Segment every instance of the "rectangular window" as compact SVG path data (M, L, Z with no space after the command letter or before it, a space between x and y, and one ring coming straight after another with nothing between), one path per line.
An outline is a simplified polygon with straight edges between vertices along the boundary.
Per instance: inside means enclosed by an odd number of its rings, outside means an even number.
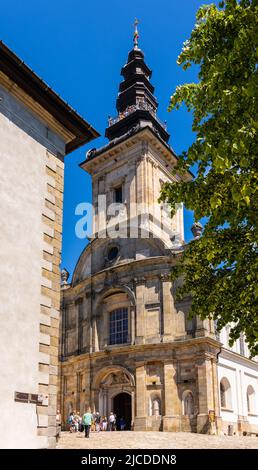
M126 308L121 308L115 310L110 313L109 330L109 344L120 344L127 343L128 341L128 309Z
M122 203L123 201L123 195L122 186L118 186L120 187L114 188L114 202L117 203Z
M83 343L83 327L82 323L83 317L83 300L81 299L79 299L78 304L78 353L80 353L82 349Z
M65 329L69 329L69 307L67 306L65 306L64 311L64 327Z
M77 392L82 392L83 378L83 374L81 373L77 373Z
M244 339L242 332L239 339L240 350L240 354L244 356L245 356L245 352Z
M67 393L68 389L67 378L65 375L63 378L63 390L64 394Z

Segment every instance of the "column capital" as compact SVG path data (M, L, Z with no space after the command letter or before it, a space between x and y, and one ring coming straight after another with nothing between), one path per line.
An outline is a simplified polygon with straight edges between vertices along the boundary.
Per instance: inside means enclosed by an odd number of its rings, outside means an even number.
M144 156L145 156L149 149L149 145L147 140L143 140L142 143L142 148L141 155Z
M162 282L166 282L171 281L170 274L170 272L165 273L160 274L160 276L159 277Z
M135 365L136 369L140 367L145 367L146 364L145 361L137 361L139 362L135 362Z
M137 157L136 161L136 165L140 165L141 163L145 162L146 157L144 156L146 155L139 155L141 156Z
M174 367L175 368L176 368L176 364L174 359L170 358L172 359L167 359L163 361L164 366L168 366L170 365Z
M134 281L135 285L145 284L146 280L146 278L144 277L140 277L138 278L134 278Z
M209 352L204 351L196 354L195 358L195 363L197 366L201 366L205 364L208 360L209 362L213 356L208 353Z

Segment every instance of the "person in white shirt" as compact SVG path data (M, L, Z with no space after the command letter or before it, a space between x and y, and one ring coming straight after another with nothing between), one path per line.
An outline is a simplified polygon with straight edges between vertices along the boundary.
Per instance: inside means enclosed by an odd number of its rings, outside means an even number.
M114 416L113 412L111 412L109 418L109 430L111 431L115 431L115 427L116 421L115 414Z

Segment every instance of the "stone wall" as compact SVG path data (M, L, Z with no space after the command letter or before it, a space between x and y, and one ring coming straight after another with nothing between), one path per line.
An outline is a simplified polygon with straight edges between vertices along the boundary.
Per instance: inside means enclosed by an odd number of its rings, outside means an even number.
M41 436L48 436L48 447L54 447L56 442L56 418L57 396L58 354L59 332L60 292L60 269L62 234L62 217L63 195L64 167L63 163L47 151L45 163L46 182L47 182L44 205L42 213L43 231L43 253L40 316L40 340L39 349L40 353L39 374L39 393L47 397L46 402L41 406L37 406L37 411L39 418L38 434ZM44 379L48 377L47 381Z
M1 74L0 79L4 84L0 89L0 206L1 228L0 242L1 260L1 297L0 334L2 429L0 440L0 446L4 448L33 448L54 446L56 433L56 400L60 293L59 270L61 246L63 177L63 163L60 156L64 151L65 145L61 138L49 129L43 118L39 119L25 104L26 98L24 93L22 101L16 98L6 87L13 89L16 95L23 93Z

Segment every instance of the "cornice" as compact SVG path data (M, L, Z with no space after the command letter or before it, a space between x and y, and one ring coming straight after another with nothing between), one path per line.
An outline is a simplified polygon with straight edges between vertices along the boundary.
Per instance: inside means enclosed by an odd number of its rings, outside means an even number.
M28 108L42 121L43 121L66 142L69 142L75 135L66 129L47 111L38 103L33 99L26 93L13 81L8 77L0 70L0 84L10 93L21 102Z
M140 129L131 136L124 136L124 139L120 138L114 141L113 145L109 144L103 147L103 151L102 151L94 156L83 161L80 165L84 170L91 174L94 170L98 166L107 159L115 157L125 150L132 147L136 144L141 142L145 139L168 160L172 167L177 163L177 157L172 148L165 142L155 134L155 132L148 126ZM186 181L190 181L193 175L188 171L183 178Z
M154 265L159 265L166 264L172 267L177 261L177 257L180 256L180 253L175 253L172 259L171 255L165 256L159 256L144 258L146 259L133 260L126 263L116 265L112 265L112 267L108 267L91 275L74 285L72 285L64 291L62 291L64 299L68 299L72 295L80 296L82 290L94 283L101 281L101 276L104 280L106 274L110 273L114 274L120 271L124 271L127 277L131 272L133 277L137 280L137 274L133 275L133 271L143 266L151 266L153 271ZM155 277L159 277L159 275L156 276L152 274L148 275L148 271L143 275L147 279ZM140 277L142 280L142 274Z
M227 349L223 347L221 351L220 358L223 359L229 360L236 363L253 369L258 371L258 362L255 361L239 354L233 351ZM218 362L222 365L224 363L220 362L222 363Z
M193 354L199 358L200 364L202 360L216 358L217 351L220 347L220 343L209 337L203 337L201 338L193 338L184 340L174 341L163 343L139 344L135 345L130 345L108 348L104 351L101 351L70 356L64 361L68 365L72 363L85 360L104 359L112 356L122 356L125 354L129 354L133 357L133 354L142 353L151 359L150 360L146 359L141 361L141 363L146 364L153 361L152 355L147 353L158 350L160 354L161 351L167 351L171 352L171 361L177 360L176 353L185 350L190 354L190 349L191 347L195 349ZM214 353L210 350L205 351L205 347L213 348ZM167 358L160 362L168 361L168 358Z

